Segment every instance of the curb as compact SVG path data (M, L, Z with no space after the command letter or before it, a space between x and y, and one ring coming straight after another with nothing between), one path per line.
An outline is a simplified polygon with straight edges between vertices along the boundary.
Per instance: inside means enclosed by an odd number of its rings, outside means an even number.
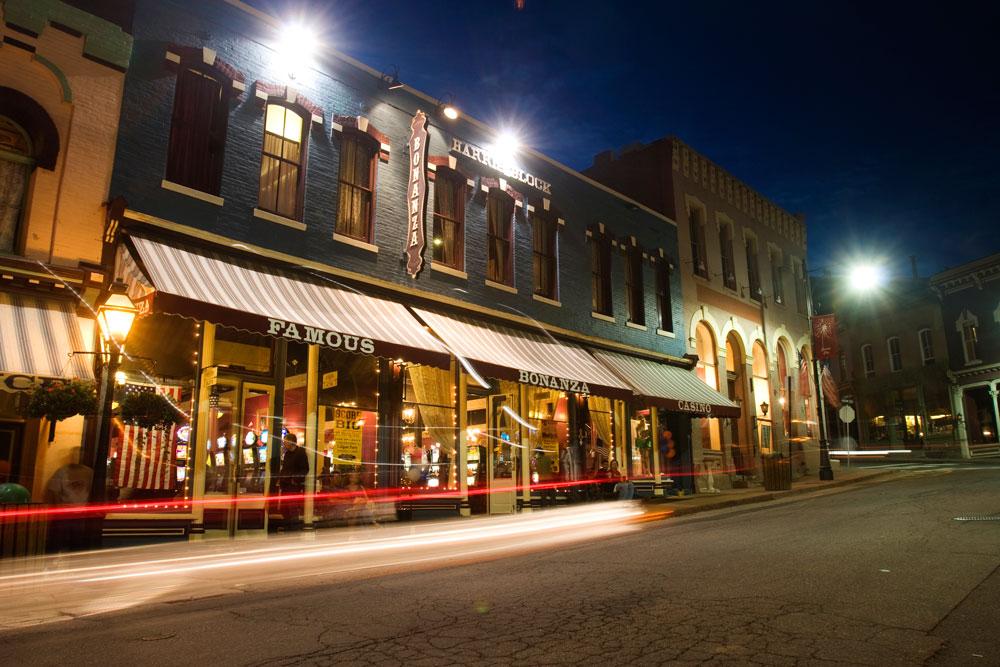
M746 496L729 498L720 498L718 502L707 503L684 507L684 501L661 499L647 499L643 501L643 505L654 506L672 505L677 502L677 507L671 507L671 516L675 517L703 512L771 501L849 485L892 475L899 471L893 470L886 470L855 478L840 480L835 480L825 483L796 488L784 491L765 492Z

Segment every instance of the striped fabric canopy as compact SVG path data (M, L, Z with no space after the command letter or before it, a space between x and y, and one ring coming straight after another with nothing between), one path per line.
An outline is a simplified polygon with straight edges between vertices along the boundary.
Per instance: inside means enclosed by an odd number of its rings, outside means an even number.
M92 369L93 357L89 355L72 355L72 353L90 349L90 345L84 343L79 321L71 302L45 299L0 291L0 372L46 377L93 379Z
M603 351L593 350L594 356L634 388L636 394L653 404L670 410L714 417L739 417L740 406L708 386L691 371L650 360Z
M119 258L119 273L129 281L132 297L152 292L153 310L197 318L296 341L392 358L402 355L406 360L447 366L450 358L443 346L421 326L403 305L371 296L308 276L207 250L181 248L134 235L130 240L136 252L135 258ZM140 280L136 273L141 269L148 281Z
M583 348L575 344L555 340L545 332L527 332L452 315L445 315L420 309L414 310L446 344L450 350L463 361L463 365L485 378L493 377L507 379L569 391L604 394L611 397L628 398L632 392L626 384L598 362ZM580 383L586 383L586 389Z

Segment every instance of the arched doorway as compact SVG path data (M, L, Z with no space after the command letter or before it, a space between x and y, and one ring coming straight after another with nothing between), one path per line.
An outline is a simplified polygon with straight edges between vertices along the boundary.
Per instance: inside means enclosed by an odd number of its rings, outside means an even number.
M726 338L726 395L743 407L743 413L740 418L726 419L727 438L733 445L733 466L737 475L752 476L755 466L755 459L747 426L746 411L747 402L746 369L746 354L743 342L735 331L730 331Z
M771 422L772 414L770 403L771 398L769 376L768 362L766 350L760 341L756 341L752 348L752 375L754 406L757 428L756 435L761 453L771 453L773 449L773 439Z
M698 488L710 491L714 489L725 466L720 419L701 417L692 419L692 441L700 443L700 448L693 447L695 468L698 472ZM713 390L720 391L720 381L718 365L717 340L713 329L704 321L699 321L695 328L695 338L698 361L696 365L696 373L701 380Z

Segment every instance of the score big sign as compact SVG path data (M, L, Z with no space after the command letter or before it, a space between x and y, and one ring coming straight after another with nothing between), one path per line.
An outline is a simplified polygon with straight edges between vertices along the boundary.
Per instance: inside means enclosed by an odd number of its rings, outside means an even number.
M362 430L364 422L364 412L358 409L334 408L332 424L333 428L333 458L336 463L360 463L362 458Z

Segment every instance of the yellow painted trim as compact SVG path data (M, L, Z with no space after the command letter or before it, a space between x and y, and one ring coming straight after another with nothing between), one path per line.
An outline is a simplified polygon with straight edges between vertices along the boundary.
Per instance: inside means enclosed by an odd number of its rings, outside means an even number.
M534 328L541 326L548 331L574 341L599 346L690 366L690 362L686 359L581 333L539 322L535 320L466 302L455 298L436 294L321 263L249 244L226 237L130 209L126 209L123 214L125 218L222 246L256 254L271 259L366 284L404 296L412 295L426 300Z

